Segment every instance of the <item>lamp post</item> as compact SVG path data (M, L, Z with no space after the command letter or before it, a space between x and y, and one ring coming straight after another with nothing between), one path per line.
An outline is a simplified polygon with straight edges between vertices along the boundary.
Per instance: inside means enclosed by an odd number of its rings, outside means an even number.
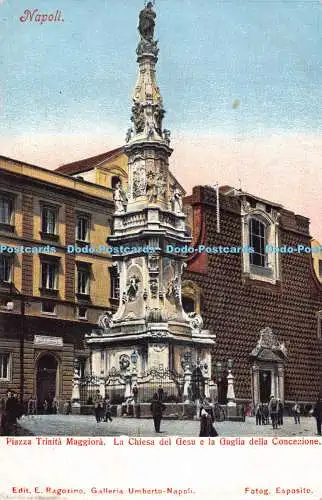
M134 386L137 385L137 369L138 353L134 350L131 355L130 357L132 365L131 382L132 392Z
M234 407L236 406L234 388L234 378L232 374L233 361L231 358L227 360L227 366L228 370L227 381L228 382L227 393L228 406Z
M131 358L131 362L135 369L136 371L136 366L138 358L138 355L136 351L134 350L131 355L130 360Z

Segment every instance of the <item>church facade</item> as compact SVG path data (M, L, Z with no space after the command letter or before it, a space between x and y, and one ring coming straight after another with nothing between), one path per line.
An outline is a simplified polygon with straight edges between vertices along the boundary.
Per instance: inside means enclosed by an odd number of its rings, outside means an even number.
M218 390L219 401L225 402L227 389L226 376L228 365L232 366L236 399L240 402L267 402L272 393L289 405L296 400L305 404L314 403L321 388L321 331L322 287L313 270L309 226L309 220L286 209L280 205L226 186L219 189L198 186L193 189L193 194L185 199L186 211L193 229L194 239L191 246L198 250L190 255L183 285L183 304L194 308L196 302L207 326L216 334L216 347L213 358L213 364Z

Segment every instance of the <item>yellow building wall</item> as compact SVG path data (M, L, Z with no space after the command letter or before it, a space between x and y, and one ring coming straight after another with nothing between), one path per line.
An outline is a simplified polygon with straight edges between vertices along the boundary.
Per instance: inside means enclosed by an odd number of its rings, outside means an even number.
M58 295L47 298L57 299L57 319L77 320L76 309L80 302L77 297L73 300L74 304L69 301L65 302L66 268L66 227L65 220L66 212L65 208L67 203L72 206L76 213L85 213L89 215L91 223L89 244L93 247L106 246L106 240L110 232L110 226L112 219L112 205L113 193L112 189L107 189L109 182L104 185L92 184L37 167L0 157L0 169L9 174L19 175L21 181L26 180L26 185L30 188L24 192L33 197L33 227L32 240L23 240L22 187L15 187L14 179L6 176L1 184L0 191L12 193L14 201L13 222L16 232L8 234L0 232L0 243L15 246L21 245L40 246L52 246L56 248L55 257L59 257ZM112 264L112 260L109 255L96 253L95 255L85 254L75 255L75 294L77 290L77 269L76 262L80 260L91 264L90 303L88 303L88 321L96 322L100 312L99 308L110 308L109 298L110 292L110 277L109 268ZM47 297L41 293L41 260L38 254L32 254L33 264L32 285L33 295L37 300L31 300L27 307L27 315L45 317L47 313L41 313L41 304ZM41 232L42 207L47 204L56 206L58 212L57 227L58 241L53 241L42 239ZM22 291L22 255L14 254L13 281L16 288ZM110 182L113 175L126 176L126 172L121 167L126 164L126 157L117 159L112 171L109 175ZM33 179L43 181L41 185L32 183ZM96 169L92 177L96 178L97 174ZM60 188L70 188L70 192ZM108 164L102 166L108 169ZM86 199L85 195L91 197Z
M113 159L102 164L98 167L96 167L96 183L105 187L110 188L112 187L112 180L113 176L119 176L122 182L123 188L125 188L127 184L128 158L125 154L121 154Z

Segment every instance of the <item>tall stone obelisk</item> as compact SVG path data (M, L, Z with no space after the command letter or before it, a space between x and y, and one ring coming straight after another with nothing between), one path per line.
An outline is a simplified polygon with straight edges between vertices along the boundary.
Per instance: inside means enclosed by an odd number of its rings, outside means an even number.
M182 307L181 292L181 279L186 257L181 253L166 253L167 246L181 247L191 242L185 227L185 216L182 210L182 191L169 172L169 158L172 152L170 145L170 132L162 127L165 113L159 88L156 82L156 65L158 58L158 49L154 34L156 16L150 1L140 13L138 27L140 38L136 51L139 70L133 96L131 127L127 132L125 151L128 157L128 192L125 200L120 184L115 191L115 210L113 231L107 242L112 246L125 248L115 259L120 278L120 300L117 312L112 316L108 314L100 320L100 329L88 336L87 341L91 346L93 374L107 374L111 370L127 369L133 352L137 353L136 369L137 375L155 367L161 367L183 373L188 363L192 371L200 362L210 379L211 371L211 350L214 345L214 336L202 329L202 318L194 313L186 314Z

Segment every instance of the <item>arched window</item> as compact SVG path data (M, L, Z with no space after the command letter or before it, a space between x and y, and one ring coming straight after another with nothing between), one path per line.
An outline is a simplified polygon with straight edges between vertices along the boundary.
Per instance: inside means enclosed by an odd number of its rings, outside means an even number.
M249 218L249 246L253 248L254 252L250 253L250 264L253 265L263 267L267 267L267 252L266 254L265 249L267 242L267 230L266 226L263 222L256 218Z
M243 271L245 279L265 281L275 285L281 278L279 253L274 249L279 247L279 226L280 212L276 209L265 205L260 201L253 200L251 202L244 199L241 204L242 236L242 240L245 251L243 251Z

